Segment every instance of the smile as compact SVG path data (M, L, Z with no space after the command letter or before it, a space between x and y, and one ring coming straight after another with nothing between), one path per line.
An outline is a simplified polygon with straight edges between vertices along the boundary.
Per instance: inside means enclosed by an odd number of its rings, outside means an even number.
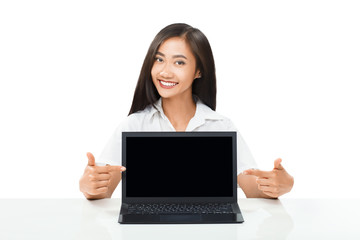
M166 88L168 89L173 87L177 85L179 83L172 82L168 82L160 80L159 80L161 87Z

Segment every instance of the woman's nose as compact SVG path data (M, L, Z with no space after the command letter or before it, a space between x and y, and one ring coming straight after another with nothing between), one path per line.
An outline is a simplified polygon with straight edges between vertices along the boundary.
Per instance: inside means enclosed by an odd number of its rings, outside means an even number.
M172 71L171 70L169 66L167 65L169 64L165 64L164 68L159 72L161 73L159 73L161 77L165 78L169 78L173 77Z
M171 77L170 73L167 71L161 71L160 74L161 77L167 78Z

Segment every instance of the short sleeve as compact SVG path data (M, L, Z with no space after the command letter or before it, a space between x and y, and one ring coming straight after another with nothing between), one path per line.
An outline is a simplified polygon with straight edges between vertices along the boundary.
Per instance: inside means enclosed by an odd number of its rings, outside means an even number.
M99 157L99 162L112 165L120 165L121 161L121 144L122 128L122 124L120 124L116 129L106 144L100 156Z
M115 165L121 165L122 153L122 132L133 131L138 131L141 129L143 129L142 124L144 117L149 109L145 109L142 113L134 113L126 117L118 126L106 144L99 158L99 162L106 164Z
M241 135L237 130L237 172L238 174L242 172L247 169L252 168L257 168L257 165L246 143Z
M99 162L111 165L121 165L122 147L122 132L129 131L134 127L130 125L132 124L130 123L134 123L136 119L131 115L127 117L118 125L118 126L106 144L99 158Z
M227 126L228 130L232 131L236 131L237 135L237 174L238 174L249 168L257 168L257 165L251 153L251 152L243 138L237 128L232 122L229 118L225 118L225 123Z

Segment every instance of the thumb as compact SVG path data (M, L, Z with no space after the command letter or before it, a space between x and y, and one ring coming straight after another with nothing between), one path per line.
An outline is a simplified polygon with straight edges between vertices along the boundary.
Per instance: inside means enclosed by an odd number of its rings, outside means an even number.
M283 159L279 158L275 160L274 163L274 169L283 170L284 169L281 164L282 160Z
M88 165L91 166L95 166L95 159L92 153L88 152L87 154L88 160Z

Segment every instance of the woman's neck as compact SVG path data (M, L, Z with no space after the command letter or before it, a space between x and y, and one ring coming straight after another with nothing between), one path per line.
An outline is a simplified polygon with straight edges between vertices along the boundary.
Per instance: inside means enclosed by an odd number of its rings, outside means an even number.
M167 117L173 126L176 130L177 131L185 131L188 124L191 119L195 114L196 110L196 105L191 94L191 97L183 98L178 97L176 98L162 98L162 106L164 113Z

